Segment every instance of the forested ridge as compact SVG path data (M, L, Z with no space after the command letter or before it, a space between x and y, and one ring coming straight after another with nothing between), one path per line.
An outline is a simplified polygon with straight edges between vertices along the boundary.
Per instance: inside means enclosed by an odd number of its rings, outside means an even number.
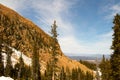
M0 4L0 76L8 76L18 80L56 80L81 80L79 79L86 80L92 80L93 78L93 74L92 70L88 68L84 65L76 61L70 59L65 56L62 52L60 48L59 44L57 40L57 25L55 20L51 28L51 36L47 34L36 25L30 21L28 19L24 18L14 11ZM31 64L27 65L26 63L25 65L25 58L23 57L28 57L26 58L31 59ZM20 53L19 57L13 56L16 54L14 50L19 51ZM16 62L13 66L13 61L15 58ZM64 58L64 63L63 61ZM6 55L6 59L5 57Z

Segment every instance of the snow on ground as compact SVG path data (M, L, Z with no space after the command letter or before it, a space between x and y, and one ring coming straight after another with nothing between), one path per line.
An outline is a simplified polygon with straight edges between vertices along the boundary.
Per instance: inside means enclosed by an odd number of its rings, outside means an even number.
M16 50L17 49L15 49L11 47L10 48L12 49L13 53L11 59L13 67L16 63L20 62L18 61L22 53L22 57L23 59L25 64L29 66L31 66L32 62L31 58L28 57L21 52ZM4 68L6 66L7 58L7 57L6 53L2 53L4 65Z
M30 67L32 62L31 58L28 57L21 52L16 50L17 49L12 48L12 50L15 52L11 55L14 56L13 58L15 58L11 60L16 60L15 57L16 57L17 58L19 59L22 53L22 57L24 61L24 62L26 65L30 65Z
M6 60L7 56L6 53L2 53L4 65L5 68L6 65Z
M99 71L98 70L98 75L101 76L102 76L102 73ZM93 71L96 75L97 73L96 71Z
M9 77L6 77L2 76L1 75L0 80L15 80Z
M14 58L16 57L12 55L11 59L13 67L16 63L18 63L18 59ZM2 53L4 65L5 68L7 61L7 57L6 53Z
M98 69L97 67L97 71L93 71L95 74L96 76L98 72L99 80L103 80L101 78L102 74L99 67ZM92 80L97 80L95 76L95 79Z

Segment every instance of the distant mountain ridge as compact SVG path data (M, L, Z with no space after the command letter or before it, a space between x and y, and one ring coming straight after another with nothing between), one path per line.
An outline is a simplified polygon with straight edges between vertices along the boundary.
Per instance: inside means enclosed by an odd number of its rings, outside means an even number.
M72 59L80 61L78 60L94 60L99 59L97 60L102 60L103 55L101 54L91 54L89 55L85 54L87 55L77 56L67 56ZM105 58L108 59L110 58L110 55L106 54L108 55L105 55Z
M1 4L0 5L0 35L2 38L4 42L4 43L17 50L24 54L26 57L31 58L32 56L33 50L33 46L34 48L33 44L37 44L37 45L42 48L38 49L40 56L39 54L40 59L39 63L40 61L42 71L44 71L46 69L46 65L51 59L52 54L51 49L51 43L53 39L41 29L31 21L19 15L19 14L12 10L6 7ZM59 48L58 51L59 55L58 56L58 66L63 67L69 67L70 70L74 68L78 68L78 67L85 72L87 71L92 73L92 70L91 70L85 66L86 65L81 64L75 60L72 60L64 55L60 48L59 43L57 44ZM38 42L33 41L32 38L34 38L38 39Z

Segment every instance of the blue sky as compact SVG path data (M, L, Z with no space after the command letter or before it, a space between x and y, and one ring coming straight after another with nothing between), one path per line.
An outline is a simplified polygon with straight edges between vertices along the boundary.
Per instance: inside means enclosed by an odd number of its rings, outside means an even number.
M113 35L112 29L113 25L112 23L114 16L116 13L120 13L120 1L118 0L0 0L0 3L5 5L13 9L23 16L29 19L42 28L44 31L48 33L50 31L50 27L53 23L54 19L55 20L57 21L59 37L58 38L62 51L67 55L78 55L97 54L111 54L112 52L110 49L110 47L112 43L112 33Z

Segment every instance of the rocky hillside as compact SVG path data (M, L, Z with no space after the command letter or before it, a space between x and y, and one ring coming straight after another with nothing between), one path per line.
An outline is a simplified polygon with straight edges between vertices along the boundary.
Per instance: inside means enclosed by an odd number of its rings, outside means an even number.
M44 67L46 67L46 63L51 59L51 46L52 38L36 25L31 21L19 15L19 14L12 10L1 4L0 5L0 40L1 38L4 42L4 44L6 44L11 47L17 50L18 51L22 52L27 58L31 58L33 51L33 47L36 46L41 47L39 48L38 48L40 59L41 67L43 72L46 68ZM59 44L57 44L59 47L59 49L58 64L61 68L62 66L66 68L67 66L70 69L80 67L84 72L88 71L91 72L93 71L89 69L85 66L74 60L72 60L67 57L63 54L61 50ZM33 40L33 38L37 39L37 42ZM16 56L15 59L17 59Z

